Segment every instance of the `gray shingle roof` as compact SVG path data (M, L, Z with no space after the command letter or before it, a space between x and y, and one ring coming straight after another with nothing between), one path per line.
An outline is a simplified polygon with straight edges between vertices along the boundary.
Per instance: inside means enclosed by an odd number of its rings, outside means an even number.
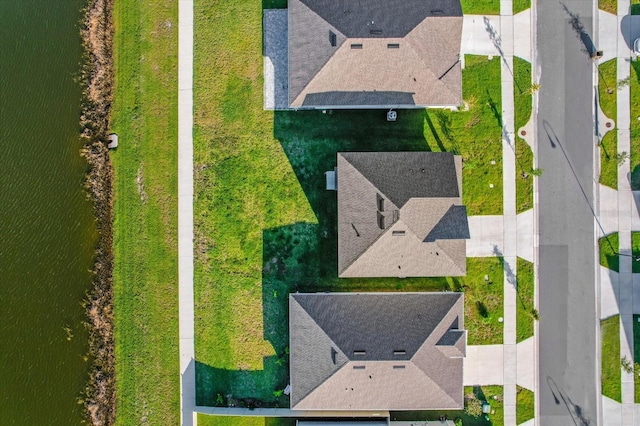
M462 12L459 0L364 0L358 1L312 0L289 0L289 102L292 107L371 106L419 106L460 105L462 97L461 69L459 61L462 27Z
M450 153L416 152L367 153L365 152L338 153L337 167L338 211L338 268L340 277L425 276L458 276L466 274L466 239L470 237L465 207L461 205L461 158Z
M290 294L291 405L293 409L321 410L410 409L457 409L463 406L462 383L462 358L466 345L466 334L463 329L463 295L459 293L318 293L318 294Z

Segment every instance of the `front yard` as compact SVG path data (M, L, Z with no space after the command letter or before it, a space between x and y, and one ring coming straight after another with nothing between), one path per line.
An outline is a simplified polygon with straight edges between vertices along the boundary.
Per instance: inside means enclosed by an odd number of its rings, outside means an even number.
M386 122L385 111L327 111L272 112L263 110L261 4L249 0L223 4L198 2L195 7L194 112L194 137L195 317L197 400L198 405L225 405L233 398L240 404L288 405L287 399L277 396L288 382L288 323L287 298L290 291L436 291L461 289L467 293L466 326L469 330L469 344L502 343L502 324L497 321L502 314L503 265L500 258L468 259L468 276L463 278L383 279L337 279L336 193L324 190L324 172L335 167L337 151L361 150L366 151L445 150L458 152L464 157L463 195L470 214L502 214L502 194L500 61L467 55L463 76L464 96L470 110L462 112L434 110L400 111L397 123Z

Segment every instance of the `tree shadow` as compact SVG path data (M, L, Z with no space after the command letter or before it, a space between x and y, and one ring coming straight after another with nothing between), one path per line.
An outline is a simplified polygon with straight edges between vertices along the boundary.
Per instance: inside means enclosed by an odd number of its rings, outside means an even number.
M585 29L584 25L579 15L573 12L563 3L561 3L562 7L567 15L569 15L569 23L576 34L576 36L582 43L584 47L582 50L587 56L591 57L596 53L596 48L591 37Z

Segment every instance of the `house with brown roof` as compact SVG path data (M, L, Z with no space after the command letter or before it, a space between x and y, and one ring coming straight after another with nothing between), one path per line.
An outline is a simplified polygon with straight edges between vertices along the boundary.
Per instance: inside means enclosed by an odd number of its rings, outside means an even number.
M338 244L338 273L341 278L360 277L403 277L458 276L466 275L466 239L470 238L466 208L462 203L462 160L460 156L444 152L342 152L337 154Z
M296 293L289 296L290 332L290 359L291 409L298 410L409 410L461 409L463 405L463 358L466 353L466 336L462 293L330 293L300 294Z
M289 104L291 108L331 109L342 108L399 108L458 107L462 102L462 90L460 52L463 18L460 0L288 0L288 82Z

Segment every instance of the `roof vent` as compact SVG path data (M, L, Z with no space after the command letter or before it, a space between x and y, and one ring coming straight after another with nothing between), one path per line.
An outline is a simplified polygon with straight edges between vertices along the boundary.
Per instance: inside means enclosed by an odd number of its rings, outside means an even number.
M355 370L364 370L365 368L365 366L363 365L354 365L353 368Z
M383 33L382 29L370 29L370 34L375 35L381 35Z
M400 45L399 43L388 43L387 46L387 48L392 49L399 49Z
M393 369L405 369L405 365L395 365L394 364Z
M379 228L384 230L385 228L384 214L383 216L380 212L381 211L377 211L377 220Z
M359 43L355 44L351 44L351 49L363 49L363 45Z
M393 351L394 355L405 355L406 353L406 351L404 350L395 350Z
M376 195L377 205L377 207L380 212L383 212L384 210L384 199L378 192Z
M331 31L329 31L329 39L331 46L335 47L337 44L337 38L336 34Z
M405 231L403 230L395 230L397 231L392 231L392 236L403 236L405 235Z
M366 355L366 351L364 350L354 350L353 353L355 355L363 356Z
M399 218L399 210L394 210L393 213L393 223L397 222Z

